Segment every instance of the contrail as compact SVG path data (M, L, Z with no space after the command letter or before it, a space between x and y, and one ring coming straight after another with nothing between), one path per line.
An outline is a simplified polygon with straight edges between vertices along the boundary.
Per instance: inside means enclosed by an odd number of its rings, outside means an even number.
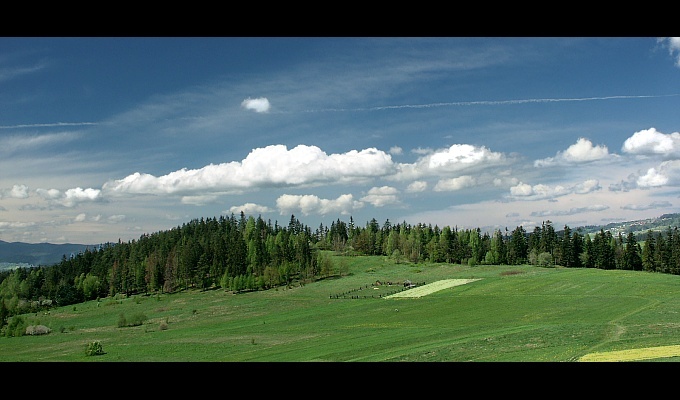
M578 98L555 98L533 99L504 100L496 101L475 101L455 102L433 103L427 104L405 105L381 106L362 108L334 108L314 110L307 110L303 112L343 112L366 111L375 111L393 109L418 108L429 108L436 107L459 106L486 105L500 105L513 104L536 103L563 102L586 101L622 99L655 98L680 96L680 94L670 94L666 95L640 95L634 96L630 95Z
M31 128L50 127L73 126L99 125L96 123L88 122L66 123L61 122L57 123L35 124L28 124L5 126L0 126L0 129L12 129Z

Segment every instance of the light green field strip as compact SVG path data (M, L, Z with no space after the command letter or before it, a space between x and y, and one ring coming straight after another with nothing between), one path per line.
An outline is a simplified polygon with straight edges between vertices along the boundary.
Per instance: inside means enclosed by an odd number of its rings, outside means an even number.
M662 358L680 356L680 345L667 346L652 347L606 352L599 352L587 354L580 358L578 361L585 362L605 362L628 361L634 361L658 358Z
M456 286L465 284L479 280L480 278L476 279L448 279L436 281L432 283L410 289L384 297L385 299L392 298L416 298L420 297L445 289Z

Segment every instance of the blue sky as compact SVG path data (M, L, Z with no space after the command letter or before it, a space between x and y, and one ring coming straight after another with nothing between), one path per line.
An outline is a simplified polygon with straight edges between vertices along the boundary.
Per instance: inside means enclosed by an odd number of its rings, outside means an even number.
M492 230L523 226L527 231L549 219L557 229L647 218L680 211L680 38L635 37L175 37L48 37L1 37L0 42L0 240L8 241L93 244L138 239L142 234L170 229L196 218L244 213L286 225L292 215L313 229L339 219L364 225L371 220Z

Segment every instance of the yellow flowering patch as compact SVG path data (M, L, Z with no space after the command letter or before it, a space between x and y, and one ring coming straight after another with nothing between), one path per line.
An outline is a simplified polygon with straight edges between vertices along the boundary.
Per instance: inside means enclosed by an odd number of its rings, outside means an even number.
M652 347L606 352L599 352L587 354L580 358L578 361L585 362L607 362L630 361L635 361L660 358L680 356L680 345L667 346Z
M413 288L384 297L385 299L392 298L415 298L420 297L445 289L456 286L465 284L479 280L480 279L446 279Z

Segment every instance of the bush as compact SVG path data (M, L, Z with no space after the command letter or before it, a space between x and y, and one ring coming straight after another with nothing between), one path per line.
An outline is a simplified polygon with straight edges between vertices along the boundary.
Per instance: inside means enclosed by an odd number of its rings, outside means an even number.
M88 356L92 356L104 354L103 347L100 341L92 341L94 342L89 343L86 351L86 355Z
M48 334L52 331L49 327L42 325L31 325L26 328L25 334L28 335L41 335Z
M27 324L23 317L18 315L13 317L8 324L5 330L5 337L18 337L23 336L27 328Z
M121 312L117 325L119 327L128 327L137 326L141 325L148 319L147 316L142 313L138 313L132 316L132 317L129 321Z
M117 323L117 327L123 327L127 326L127 321L124 315L124 314L121 313L119 316L118 322Z

